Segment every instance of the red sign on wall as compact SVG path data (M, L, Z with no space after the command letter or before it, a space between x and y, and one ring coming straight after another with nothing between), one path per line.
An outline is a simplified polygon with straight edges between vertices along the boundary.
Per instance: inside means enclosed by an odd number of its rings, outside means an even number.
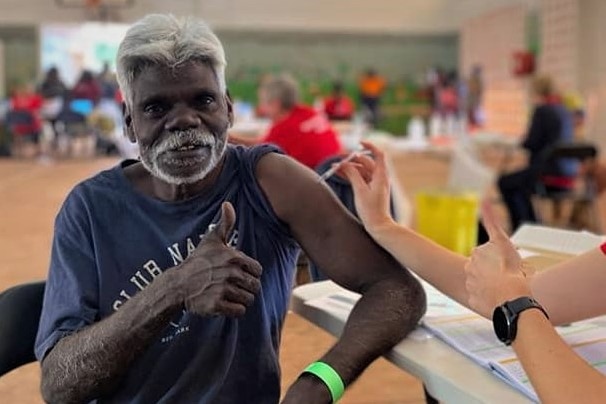
M513 53L513 74L516 76L525 76L533 74L535 70L535 58L534 54L527 51L518 51Z

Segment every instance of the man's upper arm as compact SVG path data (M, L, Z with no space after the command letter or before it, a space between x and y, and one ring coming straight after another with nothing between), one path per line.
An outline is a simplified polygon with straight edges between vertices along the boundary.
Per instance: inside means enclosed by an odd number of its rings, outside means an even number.
M400 266L395 259L373 241L356 218L350 214L326 185L317 181L317 174L284 155L268 154L259 161L256 171L257 177L260 184L278 217L288 225L292 233L310 258L333 280L352 290L361 291L371 284L389 277L407 277L412 276Z

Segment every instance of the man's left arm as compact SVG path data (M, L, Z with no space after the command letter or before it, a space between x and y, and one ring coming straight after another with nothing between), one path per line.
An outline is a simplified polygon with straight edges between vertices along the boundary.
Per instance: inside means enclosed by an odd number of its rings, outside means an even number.
M362 297L352 311L341 338L320 360L330 365L340 376L346 386L352 383L371 362L389 350L415 328L425 310L425 297L423 289L414 277L383 249L376 244L364 230L362 225L344 208L326 185L318 182L316 174L285 156L268 153L257 165L256 174L260 184L278 217L284 221L307 254L333 281L350 290L361 293ZM300 402L331 402L330 396L325 385L313 376L305 374L291 387L285 399L288 403Z

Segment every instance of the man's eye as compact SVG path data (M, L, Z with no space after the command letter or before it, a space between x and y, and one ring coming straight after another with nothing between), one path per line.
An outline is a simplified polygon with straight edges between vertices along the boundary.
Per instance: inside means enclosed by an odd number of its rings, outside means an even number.
M211 96L205 95L206 96L202 96L198 97L198 100L199 104L206 106L210 105L215 102L215 98Z
M160 104L157 103L151 104L145 106L143 111L147 114L154 115L162 113L164 111L164 107Z

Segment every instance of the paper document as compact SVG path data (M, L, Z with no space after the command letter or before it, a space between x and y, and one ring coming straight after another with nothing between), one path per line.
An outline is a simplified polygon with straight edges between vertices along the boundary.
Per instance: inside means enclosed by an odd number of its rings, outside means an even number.
M524 224L512 235L511 239L514 245L521 248L542 250L559 254L574 255L579 255L599 246L604 241L604 237L585 231L579 231L559 229L538 225L534 225Z
M309 306L318 308L331 314L337 317L339 320L346 321L352 309L360 297L359 294L344 289L326 296L314 299L308 300L305 304Z
M455 301L449 298L428 283L421 279L417 278L424 288L427 298L427 310L424 318L430 318L454 315L465 315L474 314L474 312L466 308ZM308 300L305 304L312 307L315 307L334 315L341 320L346 320L354 306L360 297L359 294L342 289L329 295L314 299Z
M538 402L538 398L513 350L499 341L495 335L491 322L444 295L425 281L421 280L427 296L427 311L421 322L423 328L488 370L533 400ZM606 316L575 323L570 326L557 328L558 332L574 351L606 376ZM345 322L361 295L342 289L320 298L308 300L306 305L318 308ZM422 340L428 338L427 334L418 332L410 335L410 338Z
M491 322L476 314L466 315L445 316L438 318L429 318L424 321L424 325L438 337L474 361L490 370L497 376L533 400L538 402L538 398L513 350L502 343L495 336ZM577 353L598 370L606 375L606 316L595 319L579 322L567 327L560 327L556 330L562 337Z
M430 318L457 315L463 316L467 315L476 314L473 312L442 293L424 280L419 279L425 291L427 299L427 310L422 321Z

